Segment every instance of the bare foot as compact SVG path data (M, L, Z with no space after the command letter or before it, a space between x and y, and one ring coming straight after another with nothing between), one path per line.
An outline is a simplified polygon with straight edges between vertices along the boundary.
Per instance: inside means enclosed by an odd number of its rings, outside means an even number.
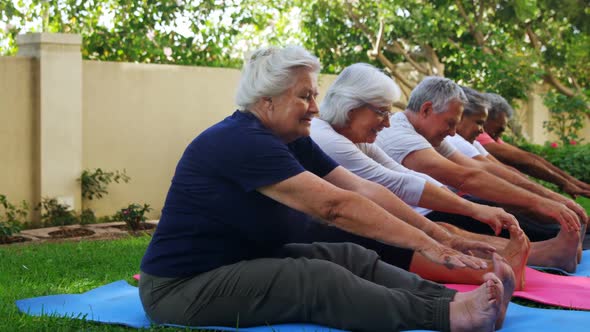
M490 332L495 330L495 323L499 313L503 296L503 289L501 281L492 273L488 273L484 278L485 282L479 287L471 292L463 293L457 293L454 300L450 304L450 323L451 331L455 332L470 331L475 331Z
M529 257L528 264L538 266L559 268L571 273L575 272L577 265L577 255L580 239L580 233L574 231L570 232L564 229L562 229L555 238L544 241L536 242L532 243L531 250Z
M500 329L503 324L508 306L512 297L512 295L515 289L515 277L512 269L506 260L502 257L497 254L493 254L492 258L494 265L494 274L499 278L502 283L503 287L503 294L502 301L500 309L495 325L496 329ZM524 280L524 267L522 273L522 277Z
M523 290L525 286L525 269L530 251L530 241L522 230L514 226L509 227L510 236L510 240L504 249L497 251L507 262L513 270L515 277L515 290Z

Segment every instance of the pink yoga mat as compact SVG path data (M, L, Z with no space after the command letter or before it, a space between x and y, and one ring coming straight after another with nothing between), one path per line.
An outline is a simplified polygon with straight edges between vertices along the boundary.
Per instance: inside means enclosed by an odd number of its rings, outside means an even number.
M514 296L546 304L568 308L577 309L590 310L590 278L586 277L566 276L555 275L538 271L527 267L525 271L525 291L515 291ZM463 292L472 290L479 286L474 285L452 284L447 284L447 287Z

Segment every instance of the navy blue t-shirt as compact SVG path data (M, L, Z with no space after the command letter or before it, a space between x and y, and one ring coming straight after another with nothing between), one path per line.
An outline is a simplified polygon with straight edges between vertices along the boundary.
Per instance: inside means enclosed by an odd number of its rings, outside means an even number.
M202 133L189 144L178 164L165 203L160 221L141 263L142 271L159 277L183 277L197 274L244 260L271 256L276 249L288 242L289 232L298 228L303 229L310 220L305 214L290 208L259 193L256 189L288 179L306 170L323 177L339 165L328 156L307 136L288 144L284 143L251 114L237 111L235 113Z

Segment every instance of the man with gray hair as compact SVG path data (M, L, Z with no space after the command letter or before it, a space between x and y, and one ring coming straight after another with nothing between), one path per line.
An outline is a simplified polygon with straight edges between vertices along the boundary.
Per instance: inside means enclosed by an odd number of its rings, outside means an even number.
M476 139L477 144L485 145L485 150L492 154L486 158L494 160L496 159L521 171L526 174L542 180L550 182L558 186L562 190L573 197L580 196L590 197L590 184L581 181L555 166L543 158L535 154L523 150L502 140L501 135L505 131L508 121L512 117L514 110L502 96L492 93L486 93L485 96L490 104L488 117L484 125L485 132L481 133Z
M440 77L427 77L412 91L408 105L404 112L398 113L391 118L391 127L384 129L375 141L391 158L409 168L429 175L441 182L455 188L460 192L472 194L482 199L534 213L554 223L558 223L570 234L572 243L578 244L580 227L580 220L586 223L587 219L584 209L571 200L565 199L558 201L540 195L512 184L480 168L461 164L461 160L470 160L470 158L462 157L450 143L444 140L447 135L453 136L461 119L464 104L469 101L460 86L448 79ZM532 241L547 239L534 231L530 225L520 224ZM478 232L490 232L475 224L471 223L460 226L468 230ZM575 254L570 266L570 271L576 268Z

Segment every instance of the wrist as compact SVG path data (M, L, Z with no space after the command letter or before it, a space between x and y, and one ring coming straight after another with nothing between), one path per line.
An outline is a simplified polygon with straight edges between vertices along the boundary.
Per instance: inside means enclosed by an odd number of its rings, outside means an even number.
M419 253L423 252L428 249L434 247L432 246L436 246L440 245L439 243L429 236L424 233L423 232L424 236L418 241L416 241L416 246L412 249L415 251Z

